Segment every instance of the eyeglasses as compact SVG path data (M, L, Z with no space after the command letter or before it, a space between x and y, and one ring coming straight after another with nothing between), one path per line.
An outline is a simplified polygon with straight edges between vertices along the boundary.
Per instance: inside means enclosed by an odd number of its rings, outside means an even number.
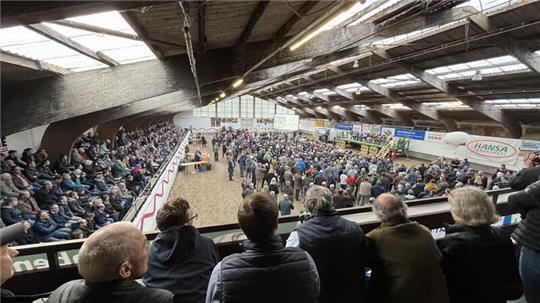
M186 223L188 222L192 222L190 221L194 220L198 218L198 214L196 213L186 221Z

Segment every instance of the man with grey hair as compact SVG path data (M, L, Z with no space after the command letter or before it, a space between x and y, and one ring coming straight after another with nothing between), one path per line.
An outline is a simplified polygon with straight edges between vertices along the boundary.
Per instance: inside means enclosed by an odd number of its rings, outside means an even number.
M373 212L381 221L381 225L367 234L370 257L368 264L372 269L371 279L367 289L367 295L371 302L391 303L396 302L435 303L444 303L449 302L445 279L440 266L442 258L430 231L425 227L416 222L409 221L407 217L407 205L395 195L384 193L377 198L372 206Z
M328 188L314 184L306 193L305 207L311 215L307 221L297 227L291 234L287 242L287 246L299 247L308 252L313 258L317 266L321 283L321 293L318 302L363 302L364 274L365 236L363 230L355 223L340 217L335 210L332 194Z
M82 246L79 252L78 270L84 280L76 280L68 282L61 286L52 293L47 302L55 303L102 302L145 302L172 303L173 294L167 290L147 288L133 280L147 272L148 251L144 234L134 225L128 222L119 222L105 226L91 235Z

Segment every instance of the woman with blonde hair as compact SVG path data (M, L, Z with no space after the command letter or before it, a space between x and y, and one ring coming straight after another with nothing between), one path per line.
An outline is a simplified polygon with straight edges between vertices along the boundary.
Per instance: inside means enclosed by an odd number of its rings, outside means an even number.
M486 193L477 187L467 186L448 192L448 197L451 215L457 224L447 227L445 238L438 242L443 258L442 267L447 280L449 294L452 303L470 302L483 303L504 303L508 300L519 298L523 292L512 242L507 234L498 228L490 226L498 221L495 206Z

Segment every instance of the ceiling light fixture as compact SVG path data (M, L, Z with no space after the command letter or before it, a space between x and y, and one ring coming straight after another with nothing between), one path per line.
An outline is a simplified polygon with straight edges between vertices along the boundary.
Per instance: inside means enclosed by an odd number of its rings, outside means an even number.
M225 92L221 92L219 96L220 98L224 98L226 96Z
M361 95L362 93L361 89L359 87L355 92L356 95Z
M336 15L327 22L320 26L316 29L310 33L305 36L297 42L293 44L289 49L293 51L297 49L304 44L325 30L330 29L338 25L344 21L352 15L349 14L359 7L357 6L362 4L358 3L346 11L345 11Z
M476 72L475 70L475 75L470 79L473 81L479 81L483 80L481 73L481 71L477 70Z
M359 63L358 60L355 60L353 64L353 68L358 68L359 67Z
M233 83L233 88L236 88L240 86L244 81L244 80L245 79L241 78L237 80Z

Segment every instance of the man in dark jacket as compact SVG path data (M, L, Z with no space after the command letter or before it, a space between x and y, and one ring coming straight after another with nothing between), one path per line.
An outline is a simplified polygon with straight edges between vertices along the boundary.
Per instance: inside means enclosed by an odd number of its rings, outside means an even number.
M57 241L65 239L69 239L71 233L70 229L59 225L49 217L49 215L47 211L42 210L38 212L37 219L32 228L35 233L39 238L42 242L48 242Z
M206 292L211 272L219 260L219 254L215 245L211 239L200 235L197 229L191 225L197 216L190 208L189 203L185 200L180 198L173 201L167 202L157 213L156 220L160 233L152 243L149 255L148 270L143 277L144 284L149 287L166 289L174 293L174 302L183 303L203 303L206 297Z
M99 229L86 240L79 251L78 270L84 280L73 280L62 285L50 295L47 302L54 303L108 302L123 303L172 303L173 294L166 290L147 288L138 283L134 280L146 272L148 259L145 235L134 225L128 222L118 222Z
M298 248L290 247L284 248L280 237L275 234L278 224L278 207L267 193L255 193L244 200L238 211L238 219L240 226L248 239L243 245L245 252L241 254L235 254L227 257L217 264L212 273L210 280L206 299L206 303L230 302L241 303L245 302L270 303L302 303L315 302L319 296L319 279L316 266L309 254Z
M365 245L365 236L361 228L356 223L339 217L335 210L331 192L325 187L314 185L307 191L305 203L307 209L312 217L296 228L287 241L287 247L300 247L311 255L316 263L321 283L321 293L319 299L320 303L333 302L363 302Z
M36 192L35 197L38 203L39 207L43 209L48 208L48 204L49 205L58 201L58 197L54 194L52 190L53 184L49 181L44 181L43 186L40 190Z

